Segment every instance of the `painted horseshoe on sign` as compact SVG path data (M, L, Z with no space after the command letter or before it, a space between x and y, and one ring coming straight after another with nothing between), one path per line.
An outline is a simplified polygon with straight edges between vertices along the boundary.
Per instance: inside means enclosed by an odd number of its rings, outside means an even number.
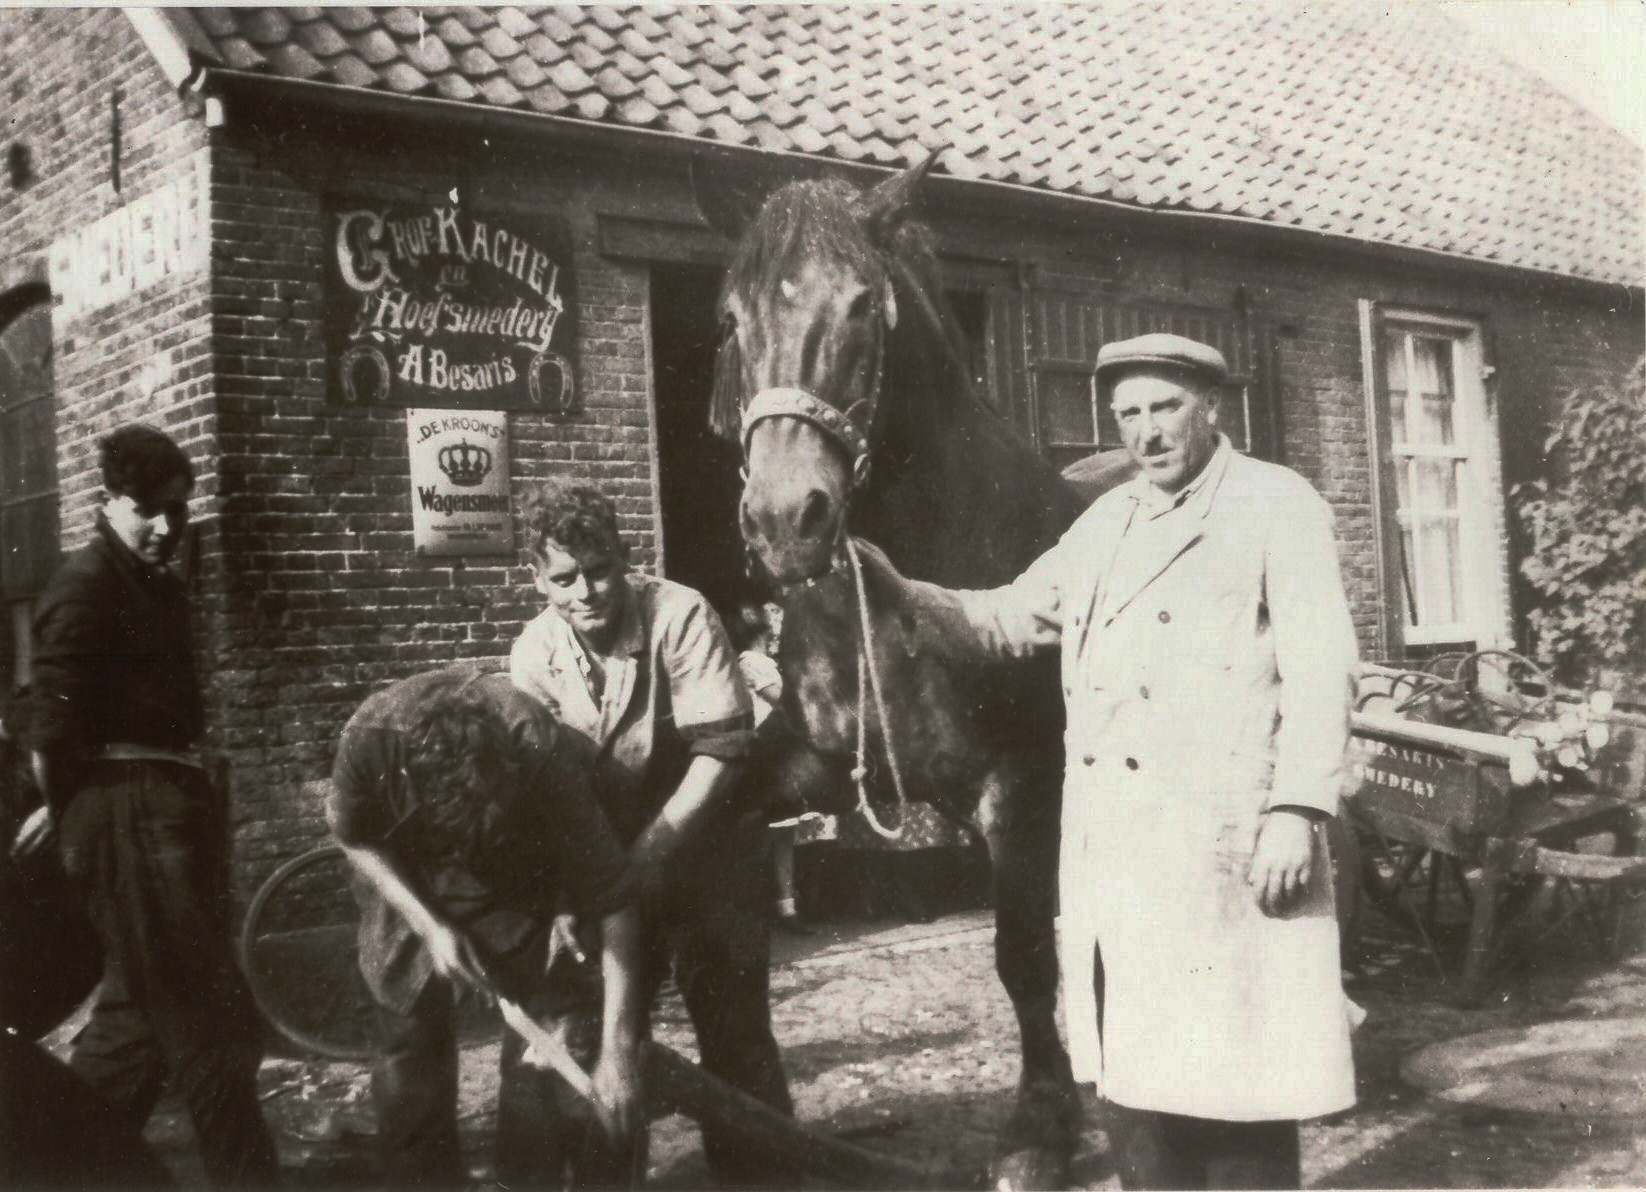
M377 348L369 345L358 345L344 352L339 361L339 373L345 401L350 404L372 404L387 398L390 391L391 374L388 361ZM363 371L365 384L361 384Z
M579 411L574 374L569 361L561 354L547 349L536 354L527 364L527 384L532 403L556 420L565 420Z

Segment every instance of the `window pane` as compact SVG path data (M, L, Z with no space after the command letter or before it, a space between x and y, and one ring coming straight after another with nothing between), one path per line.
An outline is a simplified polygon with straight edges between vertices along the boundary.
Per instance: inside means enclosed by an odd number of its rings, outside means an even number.
M1404 611L1409 627L1455 624L1463 618L1458 526L1459 460L1414 458L1398 461L1395 469L1397 517L1401 533Z
M1398 446L1406 441L1406 420L1407 372L1406 362L1407 336L1399 331L1385 332L1383 347L1390 412L1391 441Z
M1428 445L1451 445L1454 441L1454 390L1452 372L1452 346L1450 340L1422 337L1413 339L1414 364L1417 373L1409 387L1418 400L1416 425L1411 429L1412 441Z
M1059 443L1094 444L1098 441L1093 415L1093 401L1089 374L1071 369L1041 368L1037 378L1042 438L1047 445Z
M1457 472L1459 465L1457 460L1420 458L1411 461L1416 474L1415 510L1428 517L1442 512L1456 513L1458 505L1458 491Z
M1421 537L1422 573L1417 580L1418 625L1450 624L1461 620L1458 545L1458 523L1454 517L1421 519L1417 531Z

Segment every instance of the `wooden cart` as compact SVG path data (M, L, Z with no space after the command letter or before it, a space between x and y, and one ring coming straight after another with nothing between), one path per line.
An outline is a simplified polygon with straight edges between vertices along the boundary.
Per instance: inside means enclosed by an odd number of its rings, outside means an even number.
M1390 712L1359 711L1352 718L1351 762L1357 785L1345 801L1345 821L1354 831L1350 849L1357 851L1361 890L1387 915L1418 930L1444 977L1448 968L1435 941L1442 905L1467 908L1467 940L1454 993L1464 1005L1478 1004L1514 940L1527 947L1566 925L1585 931L1612 960L1617 957L1626 904L1646 891L1646 857L1637 856L1636 804L1597 787L1581 773L1552 774L1540 765L1534 741L1526 736L1488 733L1423 722Z

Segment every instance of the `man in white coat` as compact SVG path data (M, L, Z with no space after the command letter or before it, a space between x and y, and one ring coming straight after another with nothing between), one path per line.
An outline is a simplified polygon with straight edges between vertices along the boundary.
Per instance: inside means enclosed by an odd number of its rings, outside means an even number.
M1067 719L1059 933L1069 1035L1077 1078L1096 1081L1109 1106L1109 1132L1123 1187L1296 1187L1300 1183L1297 1122L1353 1105L1354 1081L1324 822L1337 812L1357 646L1342 586L1329 507L1297 473L1238 453L1217 429L1217 398L1227 367L1217 350L1178 336L1155 334L1104 346L1096 370L1141 475L1102 496L1017 582L996 591L956 593L899 578L877 551L865 556L921 612L929 647L955 655L1005 656L1060 647Z

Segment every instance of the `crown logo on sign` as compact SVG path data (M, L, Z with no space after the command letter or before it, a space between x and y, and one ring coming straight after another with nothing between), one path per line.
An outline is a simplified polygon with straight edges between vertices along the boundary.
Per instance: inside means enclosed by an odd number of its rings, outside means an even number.
M492 454L486 448L462 440L455 444L446 446L438 452L437 461L440 469L452 484L461 487L477 487L492 469Z

